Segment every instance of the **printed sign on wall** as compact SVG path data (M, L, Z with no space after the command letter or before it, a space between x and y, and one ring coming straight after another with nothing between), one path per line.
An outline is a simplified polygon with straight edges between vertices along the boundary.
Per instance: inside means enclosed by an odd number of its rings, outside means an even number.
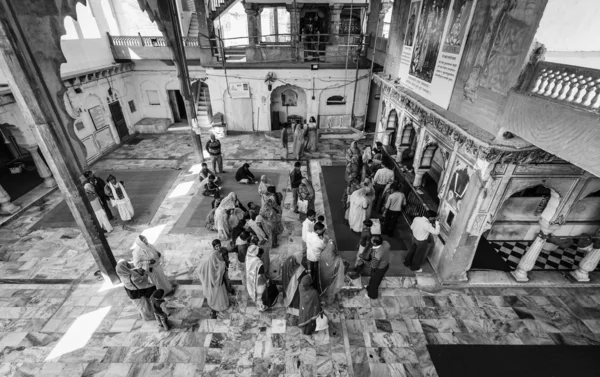
M446 109L448 108L468 32L477 0L412 0L409 10L409 16L406 28L406 37L398 73L403 85L421 96Z
M232 83L230 84L229 85L229 92L231 96L231 98L250 98L250 94L249 85L248 83Z

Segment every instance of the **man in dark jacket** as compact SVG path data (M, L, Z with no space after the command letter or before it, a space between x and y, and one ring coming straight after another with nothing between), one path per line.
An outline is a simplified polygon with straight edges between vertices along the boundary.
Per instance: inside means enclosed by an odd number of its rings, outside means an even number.
M290 184L292 189L293 195L293 209L294 213L299 213L298 209L299 187L302 182L301 163L297 161L294 165L294 169L290 173Z
M252 184L256 183L256 180L254 175L250 172L249 167L250 166L248 163L244 163L243 166L238 169L235 176L236 181L243 184Z
M206 149L211 157L213 172L216 173L224 173L223 168L222 156L221 151L221 144L219 140L217 140L214 134L210 134L210 140L206 144ZM219 168L217 171L217 167Z
M94 188L94 190L100 200L102 207L106 213L109 220L111 220L114 218L110 210L108 203L109 199L105 192L105 188L106 184L102 179L95 176L93 172L88 170L84 172L84 176L87 180Z

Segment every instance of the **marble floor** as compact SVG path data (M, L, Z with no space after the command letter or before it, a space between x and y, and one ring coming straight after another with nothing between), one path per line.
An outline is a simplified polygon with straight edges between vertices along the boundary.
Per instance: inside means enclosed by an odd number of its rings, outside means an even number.
M141 321L121 287L94 280L94 273L97 269L78 230L69 228L30 231L31 226L63 199L57 191L0 229L0 376L357 376L438 376L425 346L429 344L564 344L577 345L600 344L600 291L592 288L453 288L436 286L434 278L425 276L384 278L380 300L368 300L360 289L361 281L353 281L334 304L324 307L330 321L330 329L305 337L296 326L297 317L280 306L260 314L241 285L235 285L236 295L230 297L231 306L215 320L211 319L199 286L189 272L206 254L215 233L206 232L190 235L168 234L170 230L197 191L198 170L187 134L152 135L136 145L121 147L94 165L91 169L180 169L180 173L150 223L115 224L115 231L107 236L116 258L130 257L133 239L142 232L164 253L166 272L181 284L169 304L174 328L169 332L159 330L157 323ZM225 170L231 174L241 161L250 161L256 169L278 171L289 168L290 162L279 159L279 144L260 135L237 135L224 138ZM327 216L328 204L321 191L319 166L341 163L349 140L326 140L304 169L312 177L317 192L316 209ZM286 189L284 217L286 230L278 248L272 251L272 273L277 276L281 259L301 249L299 217L291 212L291 193ZM240 280L233 267L231 279Z

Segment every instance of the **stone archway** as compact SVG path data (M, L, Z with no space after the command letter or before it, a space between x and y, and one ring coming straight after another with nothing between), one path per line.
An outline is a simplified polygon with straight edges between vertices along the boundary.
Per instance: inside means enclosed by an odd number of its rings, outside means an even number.
M280 129L280 124L287 122L290 117L293 117L302 121L307 120L307 99L306 92L298 86L288 84L275 88L271 94L271 104L270 108L271 114L271 130L275 130Z

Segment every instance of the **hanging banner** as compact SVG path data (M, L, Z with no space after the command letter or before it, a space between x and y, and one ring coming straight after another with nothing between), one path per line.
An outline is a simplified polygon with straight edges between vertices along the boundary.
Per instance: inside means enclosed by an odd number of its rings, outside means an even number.
M405 42L402 53L398 75L401 79L403 85L421 96L446 109L448 108L463 52L465 43L477 0L411 0L405 36Z
M231 98L250 98L249 84L247 83L230 83L229 86L229 93L231 96Z

